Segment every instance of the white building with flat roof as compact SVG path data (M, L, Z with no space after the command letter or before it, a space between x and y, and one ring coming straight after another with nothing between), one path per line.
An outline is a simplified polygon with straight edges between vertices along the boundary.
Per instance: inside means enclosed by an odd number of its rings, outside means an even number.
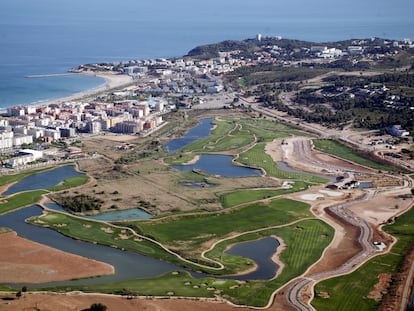
M0 149L5 149L12 148L13 146L13 139L14 133L10 131L11 132L6 132L0 133Z

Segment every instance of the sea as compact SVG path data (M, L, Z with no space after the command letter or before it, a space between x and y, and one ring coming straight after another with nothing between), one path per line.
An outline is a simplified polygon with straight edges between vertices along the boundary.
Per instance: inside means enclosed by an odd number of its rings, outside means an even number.
M345 1L319 0L257 0L253 1L223 0L196 1L192 0L22 0L0 0L0 109L16 105L28 105L67 96L96 87L104 83L103 79L92 76L76 75L27 78L32 75L62 74L81 64L159 58L180 57L196 46L225 40L253 38L259 33L265 36L280 36L284 38L323 42L357 38L379 37L393 39L414 38L414 0L349 0Z

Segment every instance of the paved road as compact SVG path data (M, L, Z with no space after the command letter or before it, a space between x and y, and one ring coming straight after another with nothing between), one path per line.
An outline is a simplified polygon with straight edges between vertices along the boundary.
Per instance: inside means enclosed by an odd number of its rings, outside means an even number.
M305 277L299 278L289 289L287 293L287 298L290 304L296 308L297 310L304 311L314 310L312 306L302 300L302 297L305 289L312 283L325 279L349 273L353 271L371 257L376 251L376 250L372 242L372 230L370 225L363 219L355 215L352 211L347 208L353 205L361 203L362 201L371 200L375 195L377 191L369 191L363 198L338 205L331 206L328 209L337 216L349 223L360 228L360 232L359 241L362 247L362 251L334 270L324 271Z

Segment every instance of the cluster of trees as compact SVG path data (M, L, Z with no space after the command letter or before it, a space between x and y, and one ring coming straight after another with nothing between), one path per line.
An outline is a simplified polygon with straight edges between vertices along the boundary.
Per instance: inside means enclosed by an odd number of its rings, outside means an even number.
M414 112L411 108L414 104L414 75L409 73L389 73L370 77L352 76L331 76L323 80L329 84L316 89L303 89L298 92L294 101L298 105L290 106L285 105L278 99L278 92L271 91L267 88L256 88L257 92L263 91L261 95L256 94L257 98L266 105L287 112L291 115L307 121L320 123L330 126L340 126L352 122L355 127L374 129L383 128L395 124L400 124L410 132L414 132ZM395 95L394 104L390 102L391 95ZM387 87L387 91L379 90L383 85ZM350 93L356 95L351 98Z
M254 66L246 66L238 68L234 71L226 75L226 78L230 81L236 81L240 76L244 79L246 86L251 86L272 83L281 83L286 82L301 81L313 78L329 71L327 69L310 67L285 67L275 64L261 63Z
M65 197L60 197L56 199L57 203L61 205L65 209L75 213L80 213L97 210L100 210L104 201L98 198L83 194Z

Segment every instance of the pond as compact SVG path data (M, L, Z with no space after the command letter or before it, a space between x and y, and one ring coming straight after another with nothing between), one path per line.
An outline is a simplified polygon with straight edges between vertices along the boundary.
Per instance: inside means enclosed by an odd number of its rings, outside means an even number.
M20 192L25 191L43 189L55 186L64 180L69 178L79 176L84 174L76 171L74 165L69 165L67 166L63 166L28 176L14 184L6 191L1 195L9 195Z
M168 152L173 153L179 151L188 145L196 141L209 136L213 127L213 124L214 118L206 118L200 120L200 124L195 127L191 129L183 136L179 138L170 141L163 146Z
M94 215L82 215L83 218L113 222L113 221L132 220L149 219L153 217L150 213L138 208L132 208L134 209L122 210L118 210L106 212ZM61 205L54 203L47 203L46 206L51 209L58 211L65 211Z
M358 186L358 188L364 189L367 188L373 188L373 183L371 182L360 182Z
M258 266L256 270L246 275L232 276L231 279L240 280L268 280L274 278L279 267L271 258L275 254L277 247L281 244L279 244L278 240L272 237L268 237L257 240L239 243L231 247L231 248L225 252L232 255L242 256L253 260Z
M206 188L214 187L217 185L204 181L182 181L178 183L180 186L193 189Z
M184 171L195 170L200 170L206 173L211 175L215 175L227 177L236 177L259 176L262 174L261 170L240 166L234 165L232 162L233 156L214 154L205 154L200 156L200 158L195 164L187 165L177 165L171 166L178 170Z

